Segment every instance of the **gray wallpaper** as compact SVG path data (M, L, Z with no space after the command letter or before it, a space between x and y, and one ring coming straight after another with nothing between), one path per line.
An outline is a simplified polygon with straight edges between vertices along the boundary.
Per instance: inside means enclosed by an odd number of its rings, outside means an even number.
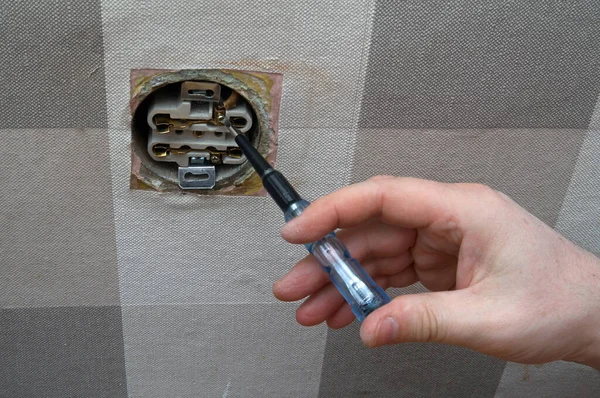
M131 69L228 68L279 72L284 74L277 165L307 198L314 199L344 185L383 173L452 181L483 182L505 192L538 217L590 251L600 254L600 104L600 3L581 0L559 2L335 0L271 1L92 1L11 2L0 9L0 57L1 155L0 197L0 397L166 397L359 397L370 396L463 397L600 396L600 374L590 368L561 362L542 365L519 365L451 346L411 344L368 350L360 344L357 322L343 330L300 327L293 316L297 303L279 303L270 288L305 252L279 238L282 215L267 197L205 197L130 190L129 73ZM398 294L421 291L418 285L392 292Z

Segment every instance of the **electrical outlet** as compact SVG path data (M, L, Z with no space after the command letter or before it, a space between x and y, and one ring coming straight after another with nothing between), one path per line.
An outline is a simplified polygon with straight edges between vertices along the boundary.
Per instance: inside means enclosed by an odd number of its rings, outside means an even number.
M256 194L260 189L253 171L235 142L235 138L221 122L225 114L237 128L246 135L253 144L269 161L274 162L276 143L276 132L282 75L253 72L206 70L187 70L183 71L138 71L132 74L132 147L133 151L132 172L132 189L147 186L163 191L175 190L175 183L178 190L195 191L199 193Z
M221 121L225 114L242 133L248 133L252 128L255 115L248 103L236 92L225 86L211 82L186 81L179 84L173 84L155 93L148 110L147 121L151 130L148 142L148 153L156 161L178 163L178 185L183 189L212 189L216 181L216 167L220 165L239 165L245 162L246 158L238 147L233 136ZM206 175L205 179L200 179L198 175Z

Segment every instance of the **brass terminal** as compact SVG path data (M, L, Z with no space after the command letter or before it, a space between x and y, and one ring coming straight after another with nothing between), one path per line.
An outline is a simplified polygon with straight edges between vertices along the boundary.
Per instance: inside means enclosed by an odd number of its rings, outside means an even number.
M170 132L170 118L165 115L156 115L154 118L154 122L157 127L157 132L160 134L165 134Z
M171 148L171 152L175 154L186 154L190 151L192 150L189 146L185 145L178 148Z
M240 148L233 147L229 147L231 148L228 148L228 156L232 158L239 159L241 158L243 154Z
M220 124L222 124L222 121L225 117L225 107L224 107L220 105L216 107L215 108L215 121Z
M170 149L169 145L165 144L155 144L152 148L153 152L155 156L161 158L166 157L170 154Z
M192 125L197 124L202 120L186 120L172 119L166 115L155 115L154 118L154 122L157 127L157 131L159 134L176 133L181 134L182 131L187 129Z

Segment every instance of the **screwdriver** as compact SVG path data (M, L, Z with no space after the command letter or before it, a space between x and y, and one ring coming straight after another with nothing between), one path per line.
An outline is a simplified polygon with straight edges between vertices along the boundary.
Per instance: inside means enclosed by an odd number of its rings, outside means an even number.
M330 280L348 303L357 319L361 322L372 312L383 305L390 302L390 298L384 290L375 283L357 260L352 257L344 244L332 232L315 242L305 244L306 249L316 258L323 270L329 274ZM243 134L233 126L226 116L222 122L235 137L236 142L260 177L264 187L284 213L284 217L286 222L298 216L311 204L302 198L282 174L273 168L251 144Z

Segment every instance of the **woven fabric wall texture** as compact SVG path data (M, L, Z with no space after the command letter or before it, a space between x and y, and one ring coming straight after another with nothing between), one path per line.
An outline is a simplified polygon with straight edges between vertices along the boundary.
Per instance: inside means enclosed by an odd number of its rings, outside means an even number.
M465 349L433 344L412 344L368 350L359 341L357 323L337 332L322 325L307 329L294 322L295 303L278 303L270 287L304 252L280 239L281 214L268 198L182 195L130 190L129 73L131 69L229 68L283 73L277 165L309 200L346 185L382 173L449 181L482 182L506 193L539 218L598 256L600 249L600 2L589 0L550 2L462 0L378 0L226 1L42 0L9 2L0 9L0 114L4 121L0 129L0 221L0 397L359 397L370 396L463 397L600 396L600 374L590 368L563 362L532 366L509 363ZM393 294L421 291L417 284ZM328 179L314 174L327 167Z

